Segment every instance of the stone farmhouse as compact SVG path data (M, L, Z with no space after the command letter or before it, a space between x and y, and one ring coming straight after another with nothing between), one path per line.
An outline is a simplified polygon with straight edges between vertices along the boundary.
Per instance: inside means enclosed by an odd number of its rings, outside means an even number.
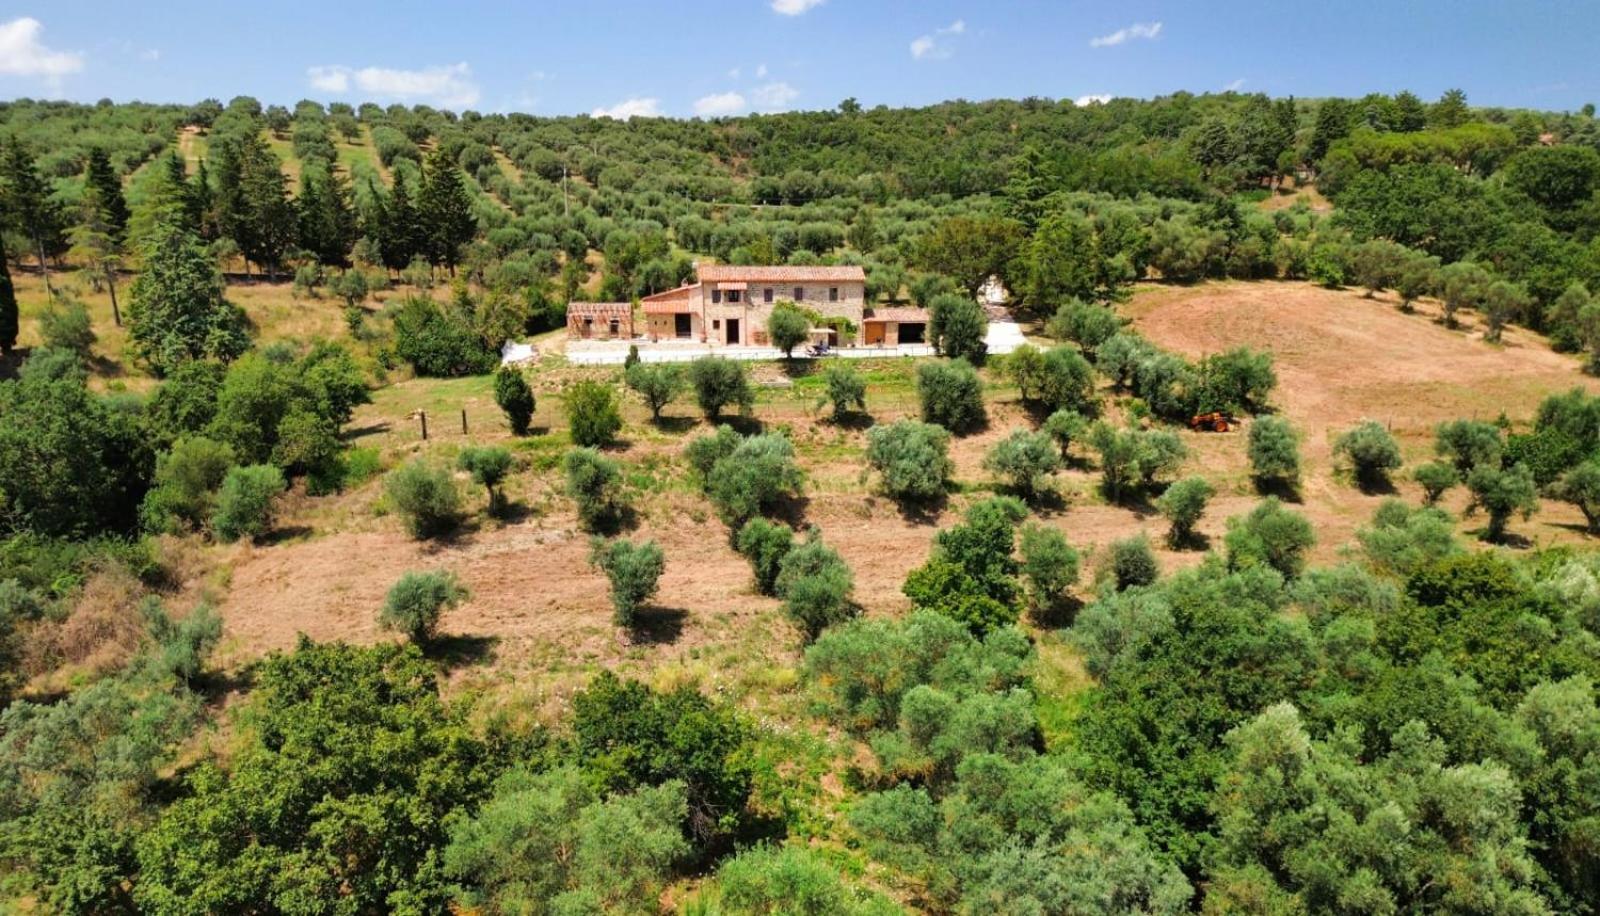
M791 302L821 318L812 338L836 346L864 345L889 347L926 342L927 311L908 307L874 308L866 304L864 270L858 266L765 266L699 265L694 283L642 298L644 332L650 341L678 340L724 345L769 346L765 327L776 303ZM569 333L575 337L615 336L627 330L632 316L619 313L616 304L574 303L569 304Z

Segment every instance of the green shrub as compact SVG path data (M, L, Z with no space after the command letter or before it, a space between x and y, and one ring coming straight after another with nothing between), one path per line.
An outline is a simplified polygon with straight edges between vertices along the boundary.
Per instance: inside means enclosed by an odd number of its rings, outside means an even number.
M1063 533L1057 528L1037 523L1030 523L1022 528L1019 541L1020 571L1026 586L1028 601L1035 614L1044 614L1059 605L1080 576L1080 555L1068 543Z
M141 521L145 529L154 532L174 532L201 527L209 520L216 498L216 492L236 460L231 446L199 436L186 436L175 441L170 450L157 456L156 467L151 489L146 494L140 508Z
M505 414L513 433L518 436L527 435L536 407L535 395L520 370L509 366L502 366L494 374L494 396L496 403Z
M680 394L684 386L684 375L681 367L674 364L637 362L625 371L625 383L632 390L639 394L650 410L653 420L660 421L662 409Z
M1146 586L1155 582L1160 573L1159 565L1147 536L1142 533L1135 536L1115 541L1108 545L1106 557L1103 562L1103 575L1112 582L1115 589L1120 591L1133 587Z
M1235 569L1258 565L1271 567L1286 578L1295 578L1303 568L1306 554L1315 542L1313 530L1305 516L1286 508L1275 496L1262 501L1246 516L1229 519L1225 541L1229 566Z
M1046 433L1018 429L995 444L984 457L984 468L1007 480L1023 499L1031 501L1039 495L1042 483L1062 464L1060 454L1050 436Z
M1460 483L1460 476L1452 464L1440 460L1417 465L1412 471L1413 479L1423 488L1425 504L1432 505L1437 502L1444 492Z
M1277 382L1272 356L1269 352L1240 347L1205 358L1197 368L1199 379L1199 395L1193 412L1207 412L1215 410L1239 410L1258 412L1266 405Z
M664 568L664 557L661 549L653 540L638 544L625 540L606 541L596 538L591 553L591 563L606 574L610 584L610 594L614 612L613 622L621 628L633 628L638 612L657 592L660 577Z
M1376 421L1365 420L1338 437L1334 442L1333 451L1335 455L1342 455L1349 461L1356 480L1365 490L1386 487L1389 482L1389 473L1401 466L1402 460L1399 445L1389 431Z
M83 303L73 296L55 299L39 316L39 331L46 347L73 352L81 358L88 357L97 338L92 326L90 315Z
M864 411L866 407L866 382L854 367L845 362L834 362L829 365L824 374L826 390L826 400L832 405L833 417L836 422L844 419L854 412Z
M762 595L777 595L776 585L782 562L794 546L794 532L788 525L756 517L746 522L739 530L735 542L735 549L750 562L757 589Z
M1016 526L1028 513L1023 503L1013 497L993 497L970 506L962 522L938 533L930 560L910 573L901 589L915 606L940 613L964 623L975 633L982 634L1016 622L1019 587L1016 578L1019 568L1015 555Z
M451 572L406 572L390 589L379 617L379 624L385 629L402 633L414 643L425 644L434 637L442 611L455 606L468 595Z
M1297 487L1300 474L1300 461L1297 435L1287 420L1276 416L1258 417L1250 423L1247 439L1247 449L1253 476L1258 486L1282 485L1291 489Z
M401 518L409 534L418 539L435 537L453 530L459 521L460 497L455 481L447 470L432 466L420 457L390 472L385 479L385 495L390 506Z
M1376 569L1396 575L1406 577L1444 557L1459 552L1460 548L1456 541L1453 520L1442 510L1429 507L1411 508L1399 499L1387 499L1380 505L1370 526L1358 529L1357 538L1369 563Z
M257 538L271 529L275 498L284 491L286 484L282 471L272 465L254 465L234 468L227 473L217 494L215 510L212 517L212 530L223 541L230 542L243 538Z
M580 381L565 392L565 409L568 417L572 441L578 446L601 447L611 444L623 424L615 393L610 386L594 381Z
M499 514L504 504L501 485L513 466L513 457L509 450L498 446L477 446L466 448L458 455L457 469L470 473L475 483L485 488L488 496L488 510L491 515Z
M1172 483L1156 502L1157 508L1170 524L1167 542L1175 548L1194 542L1194 529L1215 491L1212 485L1203 477L1193 476Z
M708 419L714 422L719 419L723 410L730 406L738 407L742 412L752 409L755 399L745 366L738 362L720 357L704 356L689 363L689 377L698 405Z
M716 874L720 912L723 916L779 914L786 916L895 916L903 911L886 897L876 893L856 890L846 884L837 867L821 854L801 845L763 846L746 849L723 863Z
M622 476L619 464L592 448L576 448L569 451L563 459L566 493L576 504L580 521L585 530L594 533L602 533L611 530L617 525L627 508L622 494Z
M868 431L867 463L881 475L883 488L893 499L911 502L936 500L944 495L954 466L947 453L950 435L943 427L913 420L901 420L885 426L876 426Z
M783 556L775 582L775 592L784 600L786 613L804 635L807 642L813 641L826 627L845 621L858 612L850 598L853 588L853 573L839 554L821 541L819 533L813 529L805 542L792 548Z
M407 299L394 314L395 351L403 359L412 364L419 376L452 377L488 373L498 365L498 354L488 347L463 317L445 311L438 303L425 297L414 296Z
M982 383L972 365L962 358L950 361L938 360L924 362L918 367L917 388L922 421L939 425L954 433L959 434L978 428L987 420L982 395Z

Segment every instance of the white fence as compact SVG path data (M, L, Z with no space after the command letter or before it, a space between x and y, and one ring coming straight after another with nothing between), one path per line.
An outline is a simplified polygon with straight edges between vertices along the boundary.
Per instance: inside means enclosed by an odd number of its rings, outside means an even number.
M640 361L651 363L687 362L709 355L744 361L770 361L782 358L782 351L772 347L696 344L673 341L654 342L640 340L632 342L638 347ZM573 341L565 348L568 362L577 365L621 365L626 361L629 342L614 340L602 342ZM932 347L925 344L911 344L894 347L876 346L841 347L830 350L828 356L848 359L923 357L935 355ZM989 353L997 355L1010 353L1025 342L1019 326L1013 321L991 321L985 337ZM797 348L796 356L804 357L803 348Z

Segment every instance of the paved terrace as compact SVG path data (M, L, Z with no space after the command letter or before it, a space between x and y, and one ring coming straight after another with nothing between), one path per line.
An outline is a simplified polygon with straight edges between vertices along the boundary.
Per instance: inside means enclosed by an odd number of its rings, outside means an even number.
M655 342L620 339L616 340L568 340L564 351L569 362L578 365L619 365L625 362L630 344L637 345L641 362L653 363L688 362L703 356L716 355L731 359L749 361L774 360L782 358L782 352L775 347L714 345L703 343L672 340ZM931 346L919 344L894 347L842 347L831 350L830 356L856 359L934 356ZM990 354L1008 354L1025 342L1019 326L1014 321L990 321L985 339ZM795 349L796 356L804 357L804 346Z

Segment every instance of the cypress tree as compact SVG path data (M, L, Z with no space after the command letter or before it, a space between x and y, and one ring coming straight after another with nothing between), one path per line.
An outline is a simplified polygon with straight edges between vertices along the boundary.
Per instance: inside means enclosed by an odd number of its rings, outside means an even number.
M120 179L115 172L106 153L100 147L90 150L87 167L86 182L98 192L101 211L106 222L114 231L119 240L125 236L130 214Z
M428 156L418 208L425 234L424 247L430 264L448 266L453 276L460 257L460 250L476 233L476 221L471 209L471 202L458 168L444 156L443 149L436 149Z
M9 273L8 262L4 246L3 235L0 235L0 351L8 353L15 348L19 331L19 311L13 285Z
M418 243L419 227L418 211L410 204L407 183L402 173L396 170L393 185L387 204L379 204L384 226L379 234L380 252L384 265L391 270L403 270L420 252Z

